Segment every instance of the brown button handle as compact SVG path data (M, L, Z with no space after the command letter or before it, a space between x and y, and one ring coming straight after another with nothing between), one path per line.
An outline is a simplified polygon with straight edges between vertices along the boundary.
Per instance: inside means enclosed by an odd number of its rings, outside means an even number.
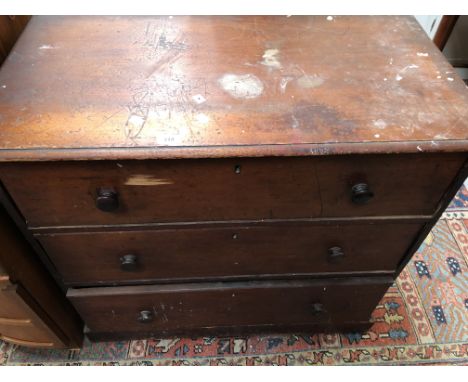
M137 270L138 268L138 259L136 255L132 254L126 254L120 258L120 266L123 271L129 272L133 272Z
M153 313L151 311L147 310L144 310L140 312L138 318L137 317L138 322L143 323L149 323L153 321L154 317Z
M365 204L369 202L374 196L374 194L370 189L369 185L365 183L358 183L354 185L353 185L351 189L351 198L353 203L358 204Z
M102 187L97 190L96 205L98 209L104 212L112 212L118 209L119 205L118 194L115 189Z
M343 250L341 247L335 246L328 249L328 254L327 258L328 262L332 263L336 263L341 262L344 258L345 255Z

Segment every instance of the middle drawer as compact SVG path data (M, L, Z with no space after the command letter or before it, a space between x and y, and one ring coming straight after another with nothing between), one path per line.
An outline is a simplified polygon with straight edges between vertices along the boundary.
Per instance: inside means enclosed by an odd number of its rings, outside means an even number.
M258 276L327 274L353 272L367 272L372 271L393 272L418 233L424 223L418 222L386 222L374 223L361 221L350 223L314 223L278 224L265 226L251 225L196 228L160 229L156 230L79 233L41 234L36 235L48 253L67 285L113 283L139 281L159 281L179 279L214 279Z

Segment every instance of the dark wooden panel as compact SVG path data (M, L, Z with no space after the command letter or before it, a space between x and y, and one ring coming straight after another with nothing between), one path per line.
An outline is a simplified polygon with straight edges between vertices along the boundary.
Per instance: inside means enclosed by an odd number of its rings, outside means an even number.
M435 45L442 51L443 51L446 44L452 32L459 17L458 15L444 15L441 20L439 26L435 35L433 39Z
M467 157L466 153L446 155L441 154L385 156L365 155L348 157L330 158L320 161L317 167L317 176L319 180L322 203L322 216L357 216L433 214L445 192L462 167ZM374 194L374 198L364 205L357 205L351 202L350 191L352 185L361 182L367 183Z
M326 16L200 17L77 17L39 16L31 20L22 39L16 45L0 72L0 113L3 119L0 134L0 159L33 159L46 156L57 158L53 150L65 150L70 159L100 159L122 154L121 148L146 148L145 155L152 158L188 156L186 150L204 146L206 156L219 155L219 146L224 156L245 156L268 144L268 155L297 155L300 144L317 144L309 154L328 155L330 143L335 153L365 151L361 144L396 153L406 150L417 153L425 147L435 151L439 144L450 150L454 141L463 152L468 148L466 108L468 97L465 85L413 17L391 16L337 16L330 20Z
M269 276L348 272L393 272L422 227L422 223L407 223L303 225L260 227L247 226L224 228L205 228L150 231L131 231L72 234L42 235L38 237L66 283L75 285L148 280L172 281L179 279L253 277L260 275ZM342 258L335 249L335 259L330 253L331 247L340 247L344 254ZM136 256L136 267L132 266L132 258L127 255ZM122 268L121 263L126 255L127 265Z
M425 154L427 155L377 156L342 156L326 158L256 158L208 160L93 162L57 162L21 164L1 164L0 177L30 226L55 226L197 221L203 220L274 219L394 215L432 215L442 195L463 163L466 154ZM103 212L96 208L95 201L98 187L113 187L119 195L119 208L113 212ZM353 184L367 182L375 196L368 204L358 205L351 201L351 191ZM235 173L236 166L240 166L240 173Z
M360 322L368 320L373 309L391 283L391 278L331 279L324 281L287 281L265 282L186 284L166 286L148 286L70 289L67 294L86 322L91 332L154 332L170 334L174 331L233 326L237 327L270 325L272 330L283 325L306 325L310 324L339 325L347 322ZM149 311L150 322L138 321L142 311Z
M314 216L320 213L319 192L313 163L292 158L282 160L254 159L231 160L169 161L131 162L57 163L31 164L7 166L1 171L1 178L31 226L47 225L140 223L161 221L222 220L234 218L249 219L256 218L291 217L304 214ZM96 190L100 187L114 187L119 195L119 208L114 212L102 212L95 206ZM240 175L235 172L236 164L241 166Z

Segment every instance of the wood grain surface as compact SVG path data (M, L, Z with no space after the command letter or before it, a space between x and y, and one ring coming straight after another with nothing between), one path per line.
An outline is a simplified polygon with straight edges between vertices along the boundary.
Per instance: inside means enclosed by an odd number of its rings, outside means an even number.
M314 155L348 152L376 152L467 151L467 94L465 85L412 17L390 16L364 17L213 17L41 17L33 18L0 71L0 160L71 159L96 159L125 157L136 155L142 158L163 158L262 155ZM129 154L128 148L139 148Z
M138 332L143 333L189 331L209 327L215 329L219 327L271 326L323 324L322 326L336 326L349 322L360 322L368 320L373 309L393 281L389 277L375 277L374 278L282 281L226 283L204 283L163 286L146 286L70 289L67 295L85 320L90 330L96 332ZM140 323L138 319L142 310L150 311L154 319L150 322ZM319 313L315 309L316 304L320 304L322 309Z
M426 154L316 157L312 158L261 158L143 161L121 161L9 163L0 164L0 178L22 213L30 227L93 225L139 224L173 222L246 220L407 215L433 215L442 195L463 165L465 154L451 153L447 154ZM118 194L119 206L114 212L104 212L95 207L96 190L101 187L113 187ZM375 196L368 203L360 205L351 202L351 189L354 184L366 182Z
M205 228L148 231L132 231L68 234L50 234L37 237L58 269L67 285L97 285L144 281L161 282L175 282L179 280L233 279L237 277L248 278L310 275L324 273L330 276L340 273L393 273L418 232L422 227L421 223L398 222L377 224L368 222L353 224L307 224L288 226L256 227L248 226L225 228ZM121 269L122 256L133 254L137 259L135 268L127 271ZM345 255L334 261L330 256L330 248L339 246Z

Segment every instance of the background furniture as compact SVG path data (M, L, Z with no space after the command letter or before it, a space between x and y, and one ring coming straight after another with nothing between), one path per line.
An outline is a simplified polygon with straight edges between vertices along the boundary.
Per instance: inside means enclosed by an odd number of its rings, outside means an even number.
M0 339L12 343L25 346L50 348L65 347L79 347L82 340L82 325L81 321L71 306L30 247L16 228L4 209L0 207Z

